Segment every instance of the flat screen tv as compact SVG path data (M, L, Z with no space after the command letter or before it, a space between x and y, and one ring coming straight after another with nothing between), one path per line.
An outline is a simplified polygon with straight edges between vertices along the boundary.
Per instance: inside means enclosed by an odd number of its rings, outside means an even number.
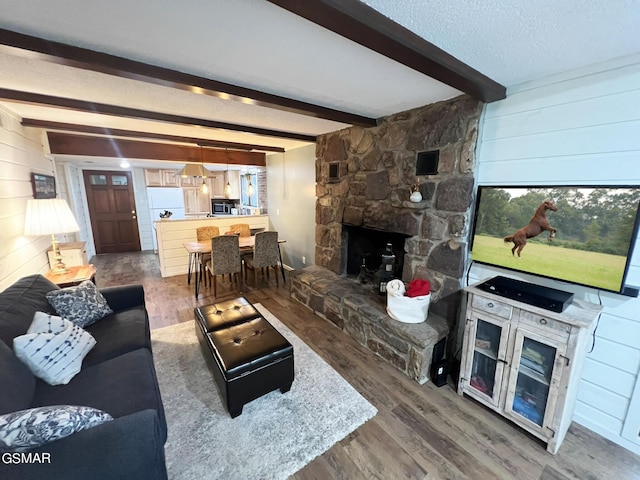
M638 235L640 186L478 186L471 242L471 257L474 262L632 296L637 296L637 288L627 288L626 279L635 242Z

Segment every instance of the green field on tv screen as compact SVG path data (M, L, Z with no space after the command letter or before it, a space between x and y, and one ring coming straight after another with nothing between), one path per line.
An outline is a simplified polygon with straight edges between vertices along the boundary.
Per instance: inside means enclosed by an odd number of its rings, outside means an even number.
M472 257L474 261L490 264L524 272L562 279L571 282L586 285L592 285L597 288L614 291L619 291L625 268L626 257L621 256L560 247L542 243L528 242L522 252L521 257L511 255L511 249L514 243L505 243L502 238L477 235L474 238Z

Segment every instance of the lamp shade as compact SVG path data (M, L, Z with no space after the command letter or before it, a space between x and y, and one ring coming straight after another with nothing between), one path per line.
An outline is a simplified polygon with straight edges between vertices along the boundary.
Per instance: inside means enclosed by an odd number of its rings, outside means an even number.
M178 172L178 175L184 177L197 177L208 178L216 176L201 164L186 164L185 167Z
M56 198L51 199L31 199L27 201L25 220L24 235L29 236L52 235L56 234L76 232L80 230L71 210L67 203L64 199Z

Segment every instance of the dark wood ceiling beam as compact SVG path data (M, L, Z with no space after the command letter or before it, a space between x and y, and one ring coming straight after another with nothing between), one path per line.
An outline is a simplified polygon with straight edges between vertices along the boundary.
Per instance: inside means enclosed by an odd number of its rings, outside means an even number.
M311 1L289 0L267 0L272 3L389 58L468 94L487 103L506 98L506 88L427 41L358 0L317 0Z
M22 103L42 105L97 114L101 114L146 120L153 120L167 123L198 126L244 132L279 138L285 138L310 142L315 142L315 136L242 125L184 116L144 110L60 97L0 88L0 99Z
M55 132L47 132L50 150L52 154L133 159L143 159L182 162L198 162L202 161L207 164L266 166L266 155L261 152L252 152L233 150L217 150L192 146L150 142L82 135L77 135Z
M9 47L11 54L18 55L23 51L22 56L29 58L35 58L53 63L75 67L191 92L256 105L347 124L368 127L377 125L375 119L247 88L154 65L144 63L108 54L40 38L0 28L0 44Z
M78 133L93 134L122 137L144 138L184 143L191 143L204 146L242 150L250 151L257 150L282 153L286 150L282 147L221 141L202 138L180 136L138 131L74 124L27 118L23 118L21 124L26 127L32 127L50 130L65 131Z

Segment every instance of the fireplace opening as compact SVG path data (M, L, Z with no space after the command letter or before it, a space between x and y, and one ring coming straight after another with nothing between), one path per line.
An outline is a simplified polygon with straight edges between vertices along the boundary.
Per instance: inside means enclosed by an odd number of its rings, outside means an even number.
M342 233L342 244L343 248L342 263L342 272L348 275L357 275L361 273L361 267L363 263L369 272L376 272L381 264L381 257L389 241L392 245L396 259L393 270L393 276L401 279L403 270L405 241L409 236L404 234L343 224Z

